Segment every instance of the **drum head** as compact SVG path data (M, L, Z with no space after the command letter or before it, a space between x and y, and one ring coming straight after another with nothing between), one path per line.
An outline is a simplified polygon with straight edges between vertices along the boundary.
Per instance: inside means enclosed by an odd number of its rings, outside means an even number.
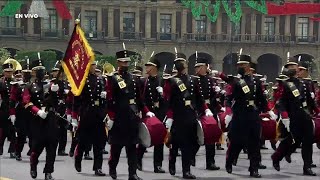
M202 126L200 121L197 121L197 131L198 143L200 146L204 144L204 134Z
M139 136L140 144L141 144L146 147L147 147L147 148L151 146L151 137L148 129L146 125L144 124L146 123L141 122L139 125Z

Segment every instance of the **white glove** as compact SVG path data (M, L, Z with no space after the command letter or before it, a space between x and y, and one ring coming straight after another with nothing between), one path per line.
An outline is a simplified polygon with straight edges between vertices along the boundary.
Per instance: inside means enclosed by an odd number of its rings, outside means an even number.
M173 119L169 118L168 117L165 123L166 128L170 131L171 127L172 127Z
M268 90L264 90L263 94L266 95L268 94Z
M67 120L70 124L72 122L72 118L70 114L68 114L67 116Z
M59 85L57 84L52 84L51 87L51 91L56 92L59 90Z
M14 115L10 115L10 117L9 117L13 125L14 125L16 120L16 116Z
M289 118L285 119L281 119L281 120L288 132L290 132L290 122Z
M277 120L278 116L272 111L269 111L268 113L270 116L272 120Z
M206 109L205 111L205 115L208 116L213 116L213 114L210 109Z
M226 108L224 107L223 106L220 110L224 112L226 111Z
M107 95L107 92L106 91L102 91L100 95L102 97L100 98L106 99Z
M162 95L163 93L163 88L161 86L157 86L159 87L156 87L157 92Z
M154 117L156 115L152 112L150 111L146 113L146 116L150 117Z
M212 70L211 72L212 76L215 76L219 74L220 73L216 70Z
M37 113L37 115L43 119L46 119L47 115L47 112L43 111L44 110L39 110Z
M311 98L314 99L315 97L315 95L312 91L311 93Z
M78 127L78 123L77 119L72 119L71 121L71 125L74 127Z
M224 95L226 92L225 90L221 90L221 92L220 93Z
M0 108L2 104L2 100L0 98Z
M221 91L221 88L219 86L215 86L215 92L217 92L217 93Z
M226 115L225 118L225 122L227 128L230 122L231 122L232 118L233 115Z
M110 119L110 120L107 121L107 129L110 130L112 129L114 122L114 121Z
M69 89L65 89L64 92L66 94L70 93L69 92Z

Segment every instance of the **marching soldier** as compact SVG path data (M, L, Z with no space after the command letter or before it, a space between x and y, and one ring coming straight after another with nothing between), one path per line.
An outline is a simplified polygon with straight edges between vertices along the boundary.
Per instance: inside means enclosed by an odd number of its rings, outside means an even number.
M171 134L171 145L169 157L169 171L171 175L175 175L176 171L175 165L177 153L179 148L181 150L182 160L182 164L183 178L188 179L197 179L190 171L191 162L194 157L195 148L194 148L197 144L197 133L196 129L197 121L197 112L203 113L204 111L207 116L213 115L204 102L202 98L200 98L199 90L195 82L195 78L187 74L187 66L186 59L185 55L176 52L176 58L174 62L175 66L177 70L177 75L172 77L165 82L164 89L164 94L165 100L169 102L169 108L167 114L166 126ZM202 107L198 107L200 103Z
M312 112L309 107L313 110L314 102L312 99L311 94L309 90L304 83L297 78L298 66L295 58L288 58L288 62L285 66L288 70L287 74L289 78L287 81L283 81L282 88L283 92L279 100L279 110L281 115L281 119L282 123L287 130L288 136L280 143L278 148L272 156L273 165L276 170L280 172L280 162L285 156L289 155L294 152L297 147L302 143L302 156L304 163L303 170L303 174L309 176L316 176L316 174L312 171L311 167L312 161L313 127L311 116Z
M247 147L250 160L250 165L249 169L251 177L259 178L262 176L258 173L259 159L260 130L261 128L259 114L260 110L265 111L267 110L267 103L263 93L264 91L260 80L253 78L250 74L250 67L251 57L247 55L241 55L240 53L237 65L240 78L235 80L227 89L226 95L226 122L231 120L229 127L229 135L230 143L227 152L226 167L227 173L232 173L232 164L243 147Z
M21 153L23 149L26 139L27 135L29 139L29 147L31 150L32 144L30 126L30 120L33 118L31 113L25 109L23 105L22 96L23 90L26 85L30 83L31 77L31 72L32 72L29 67L29 58L26 65L24 66L22 71L23 75L22 78L24 79L21 81L17 81L13 84L11 88L10 101L10 115L16 118L15 126L17 133L17 137L15 153L16 159L17 161L21 161Z
M63 117L65 116L66 106L65 102L66 98L66 93L67 83L62 78L63 74L59 74L59 70L60 70L58 66L59 66L58 61L52 69L51 74L53 79L51 80L54 81L60 87L59 90L60 91L55 92L58 99L58 107L56 107L57 111L59 114L59 116ZM67 129L69 122L62 118L58 118L57 120L59 129L59 133L58 152L58 156L66 156L68 155L65 151L66 146L67 142ZM59 75L60 75L60 77L56 77Z
M93 144L93 151L94 157L93 170L96 176L105 176L106 174L102 172L103 154L102 152L105 138L106 135L104 121L105 113L105 104L106 94L104 80L100 77L96 76L95 72L96 68L96 62L91 64L89 74L84 87L80 96L74 96L74 107L72 115L72 119L79 119L79 125L77 130L79 141L75 151L75 169L79 172L81 172L81 163L84 151Z
M11 88L11 83L13 80L13 64L9 63L7 63L2 65L4 77L0 79L0 132L0 155L4 154L3 153L3 148L6 137L10 142L8 153L10 153L10 158L15 158L15 135L14 124L16 120L16 118L14 115L10 115L9 110L9 100Z
M138 144L138 124L140 120L140 111L146 116L153 117L154 113L150 112L148 108L144 104L141 96L140 95L141 92L139 79L135 76L128 72L128 68L130 60L127 50L116 52L117 59L118 71L108 77L107 82L108 115L110 119L106 122L109 130L109 143L111 147L109 162L109 175L114 179L118 178L116 168L118 164L122 148L125 147L128 161L129 171L129 180L140 180L136 173L137 165L137 159L136 144Z
M310 92L311 97L314 102L313 102L311 106L309 104L309 111L312 112L318 112L318 109L316 101L316 85L317 83L311 79L309 72L309 66L307 62L303 61L299 61L299 69L298 76L309 90ZM312 163L311 166L312 168L317 167L315 166L317 165Z
M200 89L200 94L202 98L204 98L206 104L209 108L211 111L215 113L216 117L219 110L220 112L221 107L219 103L216 101L217 95L214 88L213 87L214 82L212 78L207 74L208 64L208 60L202 57L197 57L197 52L196 54L196 58L195 71L197 76L199 76L199 77L196 81ZM214 158L215 154L215 144L205 144L206 156L206 169L209 170L218 170L221 168L217 166L216 167Z
M51 174L54 170L54 164L56 155L56 151L58 140L58 127L56 122L55 111L56 104L58 103L52 93L59 90L59 86L56 84L51 84L49 91L45 86L44 77L45 73L45 69L40 59L32 62L32 70L35 75L34 81L31 83L25 86L22 97L24 107L30 112L34 115L30 121L30 123L32 134L32 152L30 158L30 163L31 169L30 171L31 177L35 179L37 176L37 165L39 161L38 159L45 147L46 149L46 162L44 170L46 180L50 180L53 179ZM48 91L47 95L44 93Z
M160 61L153 56L152 56L150 60L145 64L146 68L146 74L148 74L148 78L141 78L141 83L142 97L146 105L150 111L154 112L156 116L159 120L163 120L165 115L165 109L163 96L162 79L158 74L158 70L160 67ZM163 155L163 151L164 145L162 144L160 145L155 145L154 148L153 162L154 166L154 173L166 173L162 168ZM142 171L142 160L144 153L146 149L143 145L139 144L137 152L138 152L138 169Z

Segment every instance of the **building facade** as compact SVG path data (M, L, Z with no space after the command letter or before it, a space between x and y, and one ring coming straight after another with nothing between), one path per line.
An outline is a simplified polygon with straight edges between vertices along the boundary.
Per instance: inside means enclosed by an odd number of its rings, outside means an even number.
M81 25L85 32L88 39L96 54L113 55L122 48L122 42L126 43L127 49L138 52L148 57L154 51L165 59L168 54L174 53L174 47L188 56L190 68L194 62L194 55L196 51L206 54L212 58L212 65L214 69L223 70L228 73L235 73L234 65L237 60L235 54L243 47L243 53L250 54L253 60L257 62L256 70L260 73L266 73L272 80L280 70L286 59L286 55L289 50L292 56L301 56L301 60L310 61L312 73L318 73L316 65L320 57L319 22L310 20L315 15L296 15L268 16L243 5L243 14L240 22L236 24L230 22L222 7L216 22L211 22L204 13L195 19L190 10L182 5L180 0L102 0L84 1L65 1L69 7L73 20L61 20L51 1L45 2L50 18L24 19L17 19L13 17L2 17L0 27L0 46L9 49L14 56L15 51L26 50L53 50L57 52L58 59L62 57L68 43L69 38L73 30L75 17L81 16ZM23 5L19 13L27 13L30 3ZM2 8L5 2L1 0L0 4Z

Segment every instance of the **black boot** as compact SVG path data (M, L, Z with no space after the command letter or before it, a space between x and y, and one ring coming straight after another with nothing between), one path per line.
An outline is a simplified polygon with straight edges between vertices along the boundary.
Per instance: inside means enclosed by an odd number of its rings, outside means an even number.
M206 165L206 169L209 170L218 170L221 168L217 166L216 167L215 163L210 163Z
M0 155L3 155L3 147L0 147Z
M85 153L84 158L86 160L93 160L93 158L88 154L90 153L86 154Z
M31 167L30 174L33 179L37 178L37 168L35 167Z
M317 166L317 165L312 163L310 166L312 168L316 168Z
M320 143L317 143L317 146L319 150L320 148Z
M237 159L235 159L232 164L234 166L238 165L237 164Z
M216 144L217 151L218 150L224 150L224 148L220 146L222 145L220 144Z
M196 179L196 175L195 177L192 173L191 175L191 172L187 172L183 173L183 178L186 179Z
M136 175L131 175L129 176L129 180L143 180L135 174Z
M27 156L31 156L32 151L31 150L30 148L27 153Z
M10 155L10 159L15 159L15 157L16 157L14 152L11 152Z
M176 173L176 170L175 163L170 163L169 161L169 172L173 177Z
M259 161L258 169L266 169L267 167L260 162Z
M97 169L96 171L95 169L95 175L98 176L106 176L106 174L102 172L102 170L101 169Z
M74 150L71 150L70 148L69 155L71 157L75 156L74 155Z
M77 172L81 172L81 162L80 162L76 160L75 159L75 164L74 165Z
M230 174L232 173L232 165L230 164L226 164L225 167L227 172Z
M117 173L116 169L109 168L109 176L113 179L117 179Z
M276 150L276 143L271 143L271 146L273 150Z
M291 157L290 155L286 155L285 158L285 160L289 163L291 163L292 162Z
M21 153L16 153L16 157L15 157L17 161L21 161L22 160L21 155Z
M54 179L51 174L52 173L45 173L45 180L54 180Z
M142 171L142 159L138 159L137 164L137 169L140 171Z
M250 171L250 176L256 178L261 178L261 176L258 171L259 170L254 170Z
M108 154L108 151L104 149L103 152L103 154Z
M165 173L165 169L164 171L161 166L155 166L154 171L154 173Z
M68 154L63 150L64 151L59 151L58 154L58 156L68 156Z
M303 175L310 176L316 176L316 173L313 172L311 168L307 168L305 169L304 167L303 171Z
M191 162L191 166L195 167L196 165L196 160L194 159L192 160L191 160L190 164Z
M273 162L273 166L275 170L280 171L280 162L278 161L272 160Z

